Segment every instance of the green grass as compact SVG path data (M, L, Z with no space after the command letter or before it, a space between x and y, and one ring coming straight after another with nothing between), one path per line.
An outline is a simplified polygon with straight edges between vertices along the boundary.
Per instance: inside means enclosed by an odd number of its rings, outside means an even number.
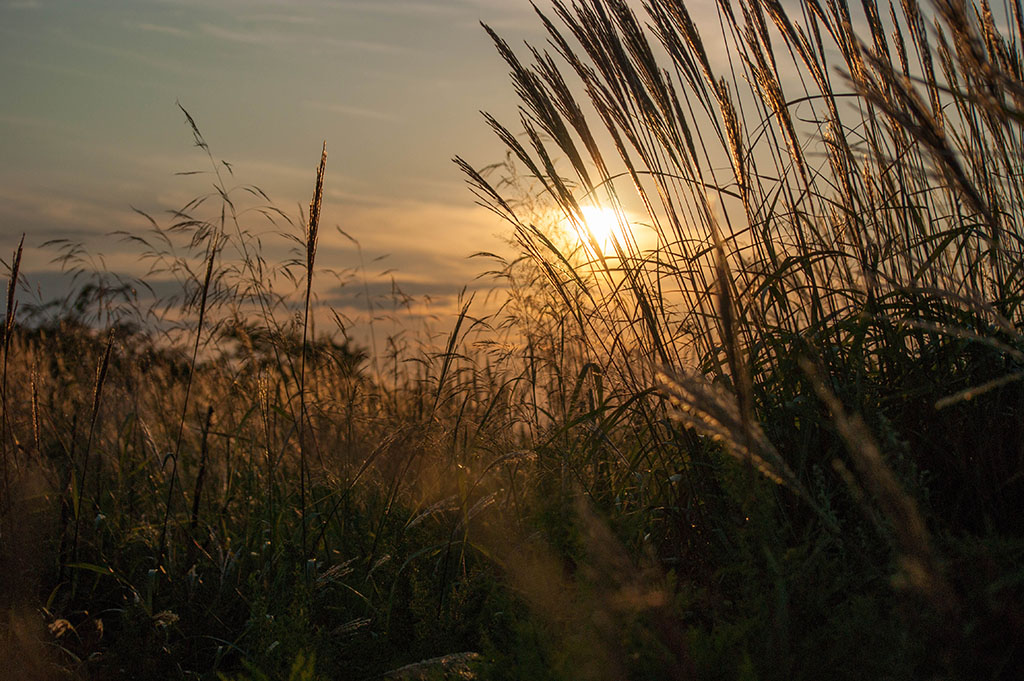
M178 282L180 294L155 297L101 269L74 243L51 244L82 285L62 305L16 310L20 246L13 259L3 349L2 645L25 678L371 678L415 662L461 653L477 677L499 679L624 679L1017 678L1024 667L1024 526L1024 335L1024 184L1021 180L1024 18L1018 8L942 1L934 6L752 1L720 5L718 21L696 25L681 3L651 0L642 19L620 0L597 0L541 11L550 41L522 58L491 30L523 103L515 126L487 119L510 150L508 160L483 172L458 159L479 199L509 223L517 258L489 256L504 305L483 317L465 300L437 347L392 337L374 358L337 333L314 332L319 192L331 180L322 160L308 219L289 221L258 188L233 188L190 115L187 120L216 188L143 233L125 234L157 276ZM585 223L583 205L614 209L625 228L607 249ZM276 264L262 244L281 233L295 250Z

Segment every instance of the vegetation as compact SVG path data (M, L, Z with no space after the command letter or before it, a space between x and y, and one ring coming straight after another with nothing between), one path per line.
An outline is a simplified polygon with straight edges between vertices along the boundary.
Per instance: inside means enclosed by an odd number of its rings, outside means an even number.
M445 662L401 668L392 678L467 675L490 679L623 679L1018 678L1024 667L1024 335L1024 158L1024 11L950 0L893 4L758 0L718 3L716 21L698 24L681 1L649 0L642 19L622 0L555 1L547 13L548 49L530 48L528 63L491 31L524 105L516 127L488 119L511 153L506 163L481 172L459 159L479 199L511 224L519 258L488 256L505 301L499 311L477 317L467 300L437 350L390 341L386 355L373 358L335 335L315 333L318 218L327 151L295 257L274 268L266 261L256 220L298 231L274 208L241 209L240 195L266 200L256 188L232 190L190 116L196 143L209 155L217 189L135 240L157 274L179 282L180 297L160 297L96 269L72 244L54 244L87 285L58 307L17 312L20 246L14 254L3 339L2 500L3 654L24 678L370 678L432 657ZM590 205L613 211L620 227L599 235Z

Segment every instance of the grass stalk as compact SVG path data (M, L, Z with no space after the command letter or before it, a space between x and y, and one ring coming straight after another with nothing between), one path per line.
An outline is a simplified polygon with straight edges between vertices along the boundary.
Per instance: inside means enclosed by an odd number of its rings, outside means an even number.
M77 487L76 501L74 511L75 521L71 552L71 563L77 563L79 552L79 537L81 525L83 503L87 495L87 484L90 459L99 418L103 388L105 384L115 337L112 330L108 335L103 354L97 369L93 392L88 434L83 454L83 459L77 481L72 481ZM97 488L96 492L97 502L101 490Z
M197 323L184 394L181 414L178 424L175 446L171 458L172 468L165 501L164 516L161 526L157 562L158 568L163 569L167 546L168 528L172 511L172 506L178 470L178 466L190 398L194 381L201 338L207 311L207 305L217 258L221 241L220 234L215 234L210 237L207 247L206 268L201 288Z
M317 246L324 177L327 158L326 142L324 142L313 195L310 203L305 243L306 247L306 285L305 289L299 385L300 410L298 428L298 437L300 452L300 508L302 527L302 555L309 558L316 547L309 547L307 541L307 487L310 478L307 451L307 441L306 430L308 418L306 400L306 365L309 352L308 341L308 334L310 323L310 309L313 284L313 276Z
M7 382L10 346L16 320L16 290L21 262L25 235L23 234L13 255L10 267L10 276L8 284L2 342L3 350L3 358L2 377L0 377L0 409L2 409L2 420L0 420L0 431L3 472L3 488L0 497L0 519L5 516L6 506L9 502L10 494L10 478L11 462L9 462L9 452L13 444L9 424L9 414Z

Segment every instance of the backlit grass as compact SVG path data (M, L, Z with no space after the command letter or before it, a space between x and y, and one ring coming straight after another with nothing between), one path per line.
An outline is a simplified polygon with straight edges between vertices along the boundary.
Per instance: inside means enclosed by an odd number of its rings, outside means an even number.
M1022 113L1024 109L1024 19L1018 6L938 1L934 5L752 0L717 5L717 20L696 22L682 2L651 0L640 14L620 0L542 6L548 44L518 51L489 29L523 103L518 122L487 121L510 150L508 161L483 171L457 158L479 200L507 222L517 257L485 255L504 304L485 315L464 299L439 342L417 345L395 335L377 357L315 322L318 215L322 187L332 182L324 151L308 216L290 221L257 188L232 189L191 116L186 118L217 188L131 240L156 273L178 282L177 294L151 296L95 267L73 243L53 246L82 283L62 306L17 310L21 246L13 257L3 341L2 645L23 678L376 678L387 672L503 679L629 679L1016 678L1024 667L1024 526L1024 410ZM270 231L291 238L296 252L275 263L261 241Z

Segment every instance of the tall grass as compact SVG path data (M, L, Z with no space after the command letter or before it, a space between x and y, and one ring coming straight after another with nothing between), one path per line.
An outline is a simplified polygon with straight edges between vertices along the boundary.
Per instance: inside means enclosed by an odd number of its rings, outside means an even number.
M526 261L507 263L547 296L542 307L511 314L558 344L553 380L578 375L573 395L602 393L598 408L565 424L610 416L642 444L631 458L609 447L559 453L592 498L616 518L629 498L642 534L660 530L662 552L688 527L671 560L693 576L722 528L724 508L739 503L748 522L755 508L772 530L762 528L756 542L767 555L800 547L786 532L852 557L858 508L866 510L893 553L898 582L933 606L942 646L957 638L963 667L971 656L956 617L998 619L1017 615L954 597L928 535L934 530L948 540L992 532L1019 538L1023 453L1019 431L1022 267L1021 96L1022 15L1012 3L998 16L987 3L898 4L747 1L716 4L717 22L698 26L685 3L651 0L640 15L624 0L557 1L537 13L547 30L547 43L521 56L493 30L487 29L506 62L522 104L515 126L487 117L534 194L527 203L460 159L481 202L510 223ZM787 490L767 493L749 478L737 489L692 433L712 438L741 462ZM584 207L596 204L614 211L621 227L607 248L587 224ZM1010 636L990 669L1002 674L1018 656ZM927 503L928 523L918 512L915 496ZM668 404L650 391L660 383Z
M324 145L308 216L292 221L255 186L234 186L232 166L216 160L192 116L182 110L215 187L160 221L144 213L148 229L121 234L152 268L139 282L103 270L75 243L51 243L79 286L62 304L14 307L21 247L12 262L4 345L4 475L0 569L6 575L0 653L38 676L165 678L389 678L448 673L498 679L885 678L1015 678L1021 668L1022 529L1017 499L1024 492L1021 135L1023 15L1014 3L996 14L986 3L893 4L755 0L717 3L715 21L699 24L681 1L647 0L641 13L623 0L556 1L537 13L549 39L524 57L488 28L523 104L515 125L486 120L509 149L508 161L480 170L458 159L480 201L510 224L516 257L487 254L501 309L484 315L467 295L436 339L391 336L374 358L348 340L340 311L334 335L313 324L326 316L315 285L332 273L316 261L326 158ZM597 204L614 212L619 227L607 244L583 210ZM342 286L362 283L373 315L360 248L359 265L337 275ZM175 282L175 293L157 296L157 278Z
M16 305L16 295L21 259L23 254L24 234L13 254L10 266L10 277L8 285L2 343L3 351L3 359L2 376L0 376L0 406L3 410L2 421L0 425L0 438L2 438L3 460L3 481L4 499L10 499L10 470L13 462L9 461L9 450L11 443L8 427L8 417L9 409L7 397L7 379L9 362L10 346L17 312Z
M310 204L306 234L306 283L304 305L299 382L299 391L300 411L298 427L299 431L298 435L300 451L300 482L303 554L308 555L306 508L306 491L308 462L307 457L307 442L305 437L306 413L306 364L310 315L310 304L313 286L313 276L317 246L324 178L327 156L325 141L317 174L313 197Z
M542 214L520 211L480 174L463 164L483 201L513 224L517 239L544 277L585 356L634 394L653 385L649 371L694 372L725 384L739 402L742 420L771 411L809 387L795 363L802 355L821 363L855 410L874 410L889 399L888 409L929 410L920 418L949 423L933 406L970 411L976 402L938 399L1015 382L1020 339L1021 203L1018 97L1020 91L1018 9L1008 8L1007 38L1000 34L987 4L941 3L933 28L917 3L904 3L884 17L874 2L863 3L864 21L856 22L845 3L802 3L787 10L776 2L721 3L714 52L682 3L650 2L644 23L625 2L553 3L552 17L539 13L549 32L548 50L531 49L532 63L525 63L492 31L523 102L521 120L527 144L492 117L490 123L547 202ZM948 505L948 518L1014 527L1013 495L982 470L958 471L964 453L932 444L914 454L922 466L952 481L963 471L983 498ZM623 226L607 253L589 231L581 207L593 201L614 210ZM1020 452L1002 424L1006 447L984 455L1003 481L1019 470ZM582 228L586 251L551 238L550 223ZM653 235L654 245L644 246L640 233Z
M358 679L436 655L476 648L486 599L503 597L468 538L470 528L498 499L494 480L509 473L513 407L492 376L462 352L477 325L464 311L440 347L426 349L391 338L393 372L370 371L366 351L313 321L325 319L313 280L326 155L322 154L309 216L300 232L256 187L234 187L204 140L193 117L185 118L214 178L215 190L170 213L169 225L143 214L151 229L122 235L152 269L138 280L105 271L76 243L50 244L80 287L55 304L29 305L7 335L17 406L6 411L11 442L39 442L33 453L11 460L11 487L4 490L4 568L15 573L2 592L13 622L0 633L3 653L85 676L119 675L158 678L241 673L283 675L313 659L345 668ZM178 284L169 294L154 287L162 278ZM347 286L359 273L340 271L339 282Z

